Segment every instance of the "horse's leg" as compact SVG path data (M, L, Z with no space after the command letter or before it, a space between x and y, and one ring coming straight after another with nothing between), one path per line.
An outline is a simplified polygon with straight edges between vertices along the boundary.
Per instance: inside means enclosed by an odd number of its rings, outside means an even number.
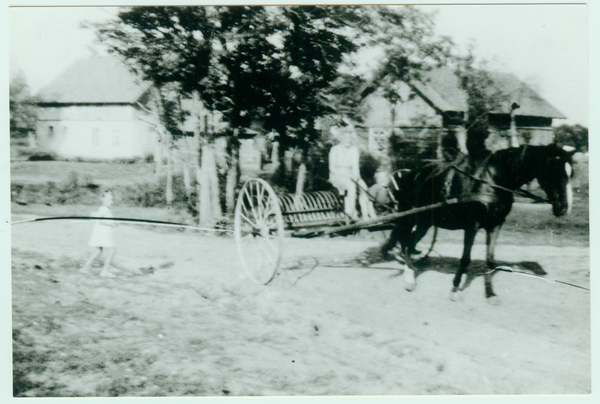
M411 234L410 240L411 246L411 254L415 252L416 246L424 236L425 236L432 224L428 222L419 222L415 229Z
M412 259L411 254L412 250L411 245L413 243L409 242L402 247L402 253L405 259L404 278L405 289L408 291L412 291L416 286L415 274L415 270Z
M413 261L411 256L415 249L416 244L421 240L431 226L430 222L418 222L415 231L405 233L409 236L406 240L402 240L403 252L406 262L406 267L404 271L405 290L412 291L416 286L416 269L414 266Z
M451 299L454 301L458 300L459 295L456 293L460 291L459 287L462 279L462 275L464 274L471 261L471 252L478 229L479 228L475 226L471 228L465 229L464 238L464 245L463 254L460 261L459 267L454 278Z
M407 224L406 220L401 220L397 221L387 240L381 248L381 255L386 259L392 259L388 253L395 247L400 240L404 238L406 233L411 231L406 229L409 224Z
M399 235L401 230L399 223L396 223L389 236L386 242L382 245L381 250L381 254L384 259L390 259L389 252L391 250L396 246L399 239Z
M495 247L502 224L501 224L491 229L486 229L486 244L487 248L486 253L486 265L490 270L495 268L495 262L494 255ZM486 273L484 277L485 281L485 289L486 297L489 298L495 297L496 295L493 290L492 283L492 277L495 272L489 272L491 273Z

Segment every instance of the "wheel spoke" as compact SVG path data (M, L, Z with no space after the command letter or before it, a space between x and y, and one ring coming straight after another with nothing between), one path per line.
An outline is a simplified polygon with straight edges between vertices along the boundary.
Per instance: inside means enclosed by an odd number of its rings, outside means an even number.
M248 200L251 207L252 216L254 216L255 220L259 221L256 213L256 207L254 206L254 202L252 197L250 193L249 195L247 188L244 188L244 191L246 195ZM246 210L247 212L247 209Z
M240 216L248 222L253 228L258 229L259 229L258 225L257 225L248 218L243 214L240 211Z
M265 187L260 186L260 195L257 190L257 199L261 201L261 205L264 195ZM257 184L257 188L259 185L261 184Z
M259 179L247 181L239 195L235 216L235 230L237 244L243 267L252 280L261 284L266 284L272 280L278 268L280 260L282 233L283 221L280 209L280 203L273 190L267 183Z

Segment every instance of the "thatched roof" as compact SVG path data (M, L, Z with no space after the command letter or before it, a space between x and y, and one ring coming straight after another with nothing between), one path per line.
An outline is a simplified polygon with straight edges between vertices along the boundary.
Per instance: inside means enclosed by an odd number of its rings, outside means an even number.
M113 57L94 57L90 59L76 61L55 80L39 91L38 95L42 103L132 103L138 100L150 87L149 83L140 81L130 72L125 64Z
M514 74L494 72L488 72L495 88L500 90L504 99L497 110L490 112L509 114L511 105L514 101L521 106L515 111L515 115L522 116L530 116L550 118L565 118L567 117L541 97L537 92L517 78ZM453 69L449 67L442 67L423 73L423 81L410 83L425 98L437 108L442 111L466 111L468 107L467 100L467 95L460 87L459 79L455 74Z

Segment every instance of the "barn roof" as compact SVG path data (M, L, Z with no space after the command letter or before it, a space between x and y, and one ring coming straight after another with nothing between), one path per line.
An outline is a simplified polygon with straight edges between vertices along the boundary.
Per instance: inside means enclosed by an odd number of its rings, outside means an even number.
M125 64L113 57L94 57L89 59L79 60L72 65L47 86L40 90L38 94L42 102L53 103L132 103L138 100L151 85L146 82L141 82L134 74L130 72Z
M506 99L501 101L499 109L491 112L508 114L513 101L519 104L520 108L516 110L515 115L524 116L531 116L551 118L567 118L529 86L524 83L513 74L496 72L487 72L494 84L495 89L500 90ZM443 111L468 111L467 95L460 87L459 79L455 74L453 69L449 67L443 67L422 73L424 81L411 83L418 91L436 107Z

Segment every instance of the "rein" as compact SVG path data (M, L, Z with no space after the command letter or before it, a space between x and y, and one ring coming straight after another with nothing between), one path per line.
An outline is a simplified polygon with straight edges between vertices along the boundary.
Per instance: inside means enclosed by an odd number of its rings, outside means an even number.
M125 223L136 223L156 226L171 227L186 228L198 230L218 232L229 232L233 233L233 230L229 229L217 229L205 228L179 223L150 220L126 218L124 218L90 217L92 216L66 216L62 217L47 217L11 222L12 225L35 222L61 220L84 221L88 220L97 221L105 220L110 222Z
M590 291L590 289L585 287L554 279L548 279L535 275L530 274L522 271L515 270L510 267L506 266L500 266L495 268L490 271L480 274L483 275L487 275L497 271L507 272L519 275L526 276L542 280L547 282L554 283L558 283L578 288Z
M512 190L508 188L500 186L492 182L487 181L477 177L459 168L454 165L450 167L458 172L475 180L479 182L487 184L493 188L501 190L517 195L523 196L534 200L538 202L551 203L549 199L536 195L528 191L522 189Z
M465 171L457 167L455 163L449 166L458 172L475 180L476 181L487 184L493 188L507 192L508 192L514 195L518 195L529 198L541 203L552 203L549 199L536 195L528 191L524 190L520 188L516 190L512 190L508 188L500 186L491 181L484 180ZM494 153L490 153L475 172L480 173L488 166L489 160ZM527 149L527 145L525 145L521 153L519 160L520 164L524 160Z

